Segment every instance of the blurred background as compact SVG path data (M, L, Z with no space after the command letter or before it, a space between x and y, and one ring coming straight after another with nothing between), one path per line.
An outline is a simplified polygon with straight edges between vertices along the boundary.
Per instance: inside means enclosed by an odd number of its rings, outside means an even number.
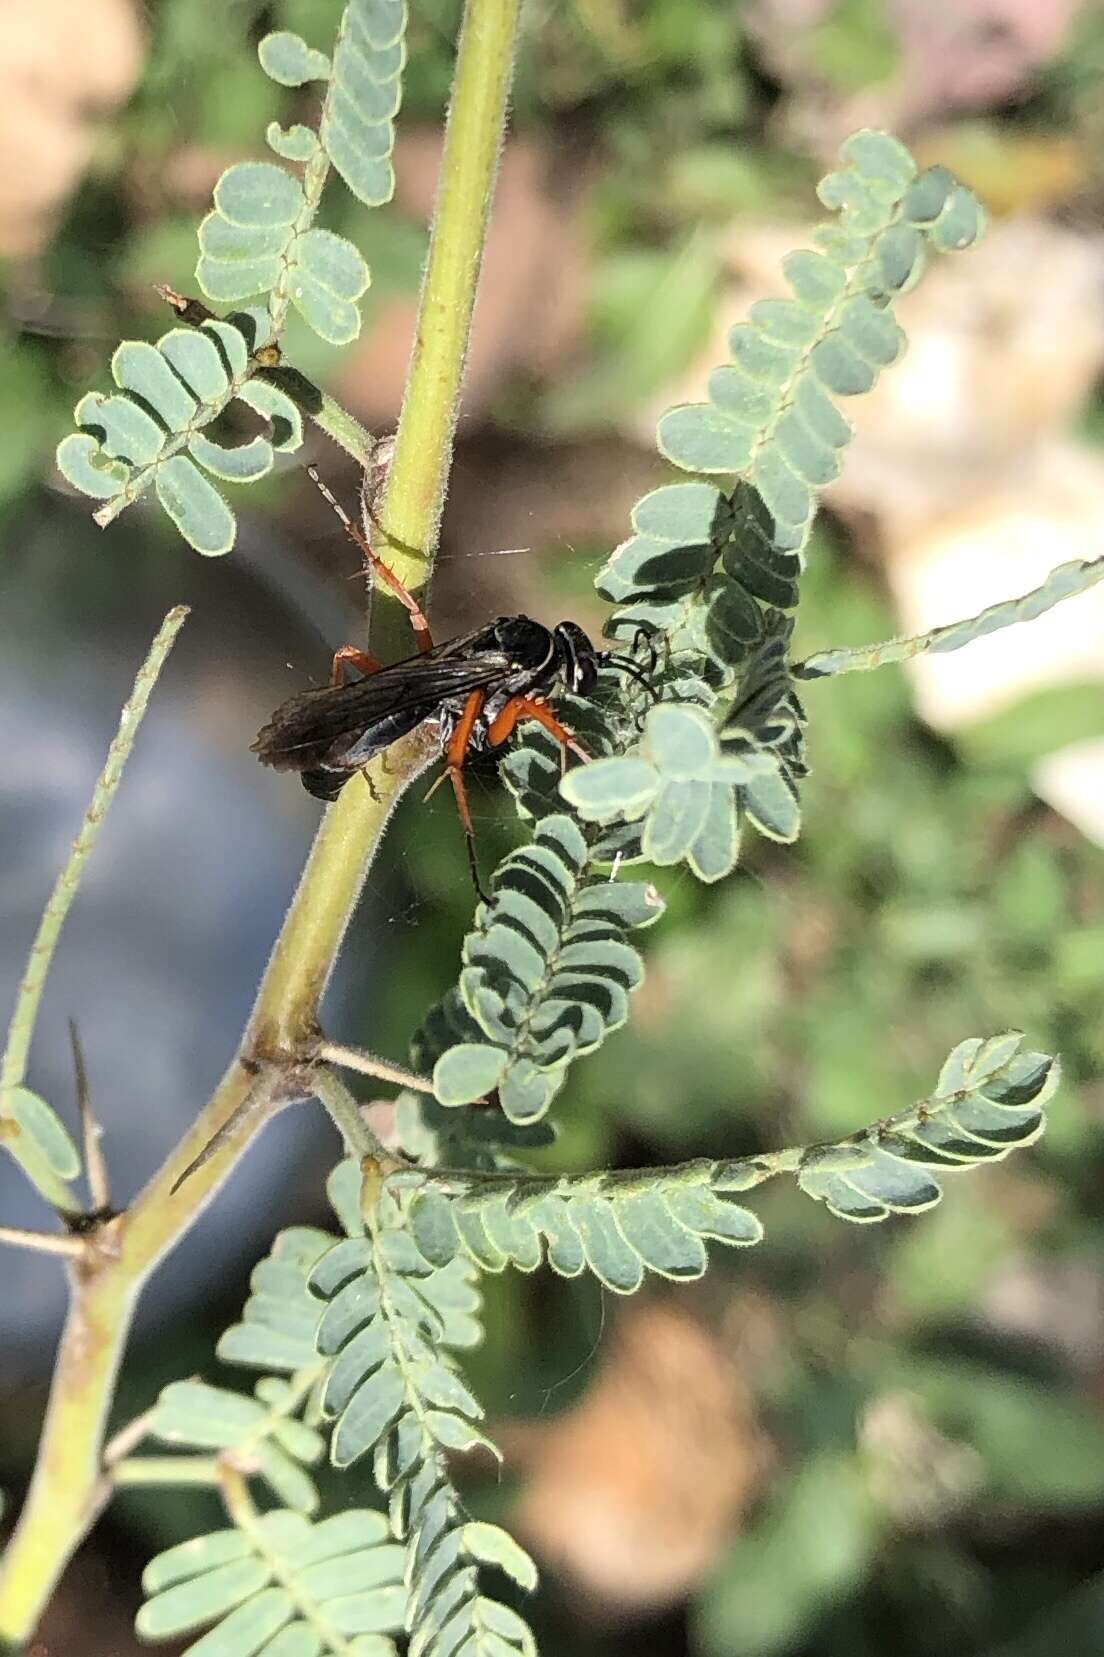
M573 1072L549 1166L571 1169L726 1154L844 1134L925 1094L954 1042L1014 1025L1063 1058L1066 1079L1039 1147L955 1184L932 1215L852 1229L782 1184L755 1194L768 1242L751 1256L720 1251L704 1284L615 1302L593 1282L487 1278L488 1342L470 1366L509 1468L500 1484L458 1470L473 1508L513 1524L541 1562L547 1586L533 1612L545 1657L930 1657L1031 1657L1104 1652L1104 604L1099 587L1041 621L920 667L811 686L805 833L794 849L750 840L741 872L716 890L658 870L669 914L643 941L649 968L631 1026ZM1104 7L1050 0L531 0L481 297L432 615L439 637L512 609L603 626L591 581L641 493L665 477L651 443L656 413L700 390L750 300L777 291L779 258L806 238L816 179L855 126L891 126L923 161L949 164L987 201L994 223L980 250L935 270L901 312L910 354L851 414L860 435L815 532L799 625L799 652L923 629L1034 586L1056 562L1104 554ZM359 635L357 565L299 465L237 495L239 549L222 562L196 558L156 512L133 509L105 535L58 482L51 455L83 390L106 386L114 344L169 327L152 282L194 292L195 228L223 166L262 151L266 121L294 119L294 101L257 70L256 39L281 26L328 45L340 0L223 0L214 27L208 0L0 0L0 535L0 990L9 1005L39 911L77 825L135 667L169 603L194 605L65 935L37 1036L29 1082L74 1119L66 1017L78 1020L119 1201L131 1195L198 1108L231 1053L318 815L293 780L260 770L247 747L272 705L326 675L328 648ZM149 1406L163 1381L203 1370L274 1228L326 1216L319 1189L337 1142L306 1110L278 1121L149 1290L119 1392L119 1422ZM374 272L361 343L341 356L296 333L287 354L381 433L397 416L458 17L455 0L414 0L394 204L370 214L333 187L325 221L358 241ZM403 806L372 879L328 1011L334 1034L404 1059L408 1033L448 981L471 906L458 827L443 794ZM131 1657L139 1572L148 1555L217 1518L189 1495L120 1499L67 1577L42 1633L42 1653ZM63 1297L53 1262L6 1255L0 1310L0 1481L16 1506L33 1450ZM485 864L517 834L509 805L488 779L474 799ZM358 486L337 451L315 437L311 456L347 503ZM12 1170L0 1169L4 1221L42 1223ZM335 1501L370 1500L367 1472L334 1488Z

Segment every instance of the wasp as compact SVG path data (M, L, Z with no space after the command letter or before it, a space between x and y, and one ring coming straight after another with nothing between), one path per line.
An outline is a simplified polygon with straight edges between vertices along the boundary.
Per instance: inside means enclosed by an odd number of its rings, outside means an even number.
M279 707L251 745L263 764L299 773L309 794L332 802L349 779L392 744L427 721L435 725L463 829L475 890L483 897L463 770L472 753L502 749L522 720L539 722L567 752L585 762L590 757L547 703L560 690L585 698L594 691L601 667L612 667L639 681L655 696L649 675L626 654L597 649L580 625L564 620L550 628L524 615L501 616L483 627L435 645L425 616L412 596L324 489L376 576L393 591L408 610L418 649L415 655L385 666L355 647L346 644L334 654L330 686L300 693ZM343 682L349 664L362 676L351 682Z

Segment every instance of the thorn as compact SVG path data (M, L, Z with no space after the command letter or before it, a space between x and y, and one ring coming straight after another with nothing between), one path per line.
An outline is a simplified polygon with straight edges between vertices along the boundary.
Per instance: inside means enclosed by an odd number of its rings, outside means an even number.
M262 1077L258 1074L242 1100L232 1111L227 1119L177 1177L170 1188L170 1196L176 1194L184 1183L208 1163L227 1143L238 1129L256 1113L270 1109L276 1104L280 1107L311 1096L304 1092L283 1096L275 1102L270 1088L262 1084Z
M101 1213L110 1209L110 1181L108 1168L102 1145L103 1129L92 1112L85 1059L76 1022L71 1016L68 1021L75 1073L77 1098L80 1115L86 1172L93 1213Z
M235 1131L249 1115L254 1105L253 1091L251 1090L199 1152L186 1166L170 1187L170 1195L175 1195L186 1181L206 1165L221 1147L225 1145Z

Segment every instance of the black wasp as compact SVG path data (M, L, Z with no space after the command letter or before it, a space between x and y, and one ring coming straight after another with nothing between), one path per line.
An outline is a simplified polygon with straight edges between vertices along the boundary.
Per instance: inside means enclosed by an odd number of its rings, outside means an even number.
M597 649L580 626L564 620L551 629L524 615L500 617L484 627L435 646L419 605L342 513L343 520L379 579L388 585L408 610L420 651L386 667L350 645L335 653L330 686L296 695L277 709L252 746L262 762L278 769L297 771L310 794L332 802L348 779L387 747L429 719L435 722L464 830L475 886L481 893L471 820L462 773L470 753L501 748L521 720L534 719L581 760L589 757L546 703L560 689L585 697L594 690L601 666L621 670L653 690L647 674L627 656ZM350 683L342 683L345 663L353 664L363 676Z

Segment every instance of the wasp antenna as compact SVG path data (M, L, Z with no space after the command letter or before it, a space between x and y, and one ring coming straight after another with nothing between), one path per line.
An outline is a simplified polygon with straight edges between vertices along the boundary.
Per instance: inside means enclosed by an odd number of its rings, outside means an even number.
M609 667L621 672L632 678L646 690L655 702L660 701L659 693L651 678L645 671L623 654L610 651L597 653L597 659L600 665Z
M347 513L328 486L323 480L314 464L308 464L306 470L312 481L339 519L350 536L359 546L361 542L361 536Z

